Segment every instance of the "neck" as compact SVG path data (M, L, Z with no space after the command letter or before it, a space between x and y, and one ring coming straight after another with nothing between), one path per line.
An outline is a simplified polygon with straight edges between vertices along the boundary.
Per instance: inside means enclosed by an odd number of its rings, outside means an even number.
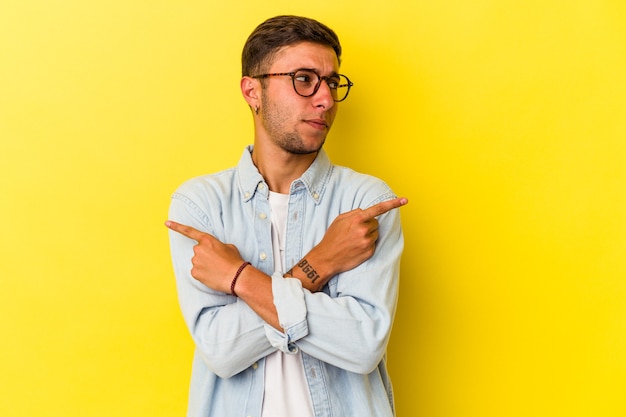
M272 151L265 149L257 144L255 144L252 155L252 160L255 165L265 180L268 186L271 191L283 194L288 194L293 181L301 176L309 167L317 156L317 152L309 154L292 154L281 149Z

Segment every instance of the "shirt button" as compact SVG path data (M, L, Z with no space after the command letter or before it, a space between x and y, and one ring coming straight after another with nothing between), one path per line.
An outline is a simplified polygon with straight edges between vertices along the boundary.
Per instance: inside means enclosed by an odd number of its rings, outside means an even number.
M258 188L262 190L265 187L263 183L259 183Z
M250 196L250 193L249 192L245 192L244 195L244 196L247 200Z
M252 367L255 371L258 367L258 363L256 361L253 365L252 363Z
M313 196L316 201L319 197L319 194L316 192L315 193L314 191Z
M265 252L261 252L259 256L260 260L264 260L268 257L267 256Z
M260 213L259 216L259 218L265 220L267 217L268 216L264 213Z

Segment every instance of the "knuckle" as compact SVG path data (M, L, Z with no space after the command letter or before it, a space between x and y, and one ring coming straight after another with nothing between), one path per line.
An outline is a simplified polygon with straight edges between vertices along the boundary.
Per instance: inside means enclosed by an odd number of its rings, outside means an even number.
M372 239L368 236L364 236L361 240L359 244L359 246L362 251L366 251L370 248L373 243Z

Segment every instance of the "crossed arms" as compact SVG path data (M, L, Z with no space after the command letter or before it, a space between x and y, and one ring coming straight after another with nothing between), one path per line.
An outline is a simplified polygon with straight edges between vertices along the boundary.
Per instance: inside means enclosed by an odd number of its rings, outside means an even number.
M298 340L300 347L320 360L362 373L375 362L364 364L359 355L359 337L376 338L377 321L389 322L388 311L378 311L377 303L389 305L389 300L369 300L365 297L373 291L353 293L356 299L332 300L325 294L315 296L331 278L340 273L352 270L373 256L377 242L385 242L383 236L379 236L379 226L376 217L407 203L405 198L396 198L375 205L363 210L357 209L341 214L331 223L322 240L285 274L285 278L294 278L305 291L308 327L307 333L314 332L306 339L303 332L290 334L290 323L280 323L275 297L276 279L251 266L246 267L241 273L236 283L236 293L244 303L222 304L220 293L230 294L232 278L244 261L236 246L223 243L212 235L173 221L165 222L168 228L187 238L194 242L190 280L195 281L218 293L197 293L182 308L196 311L197 317L186 315L197 345L206 362L220 376L226 377L234 374L275 349L265 341L265 332L256 324L254 317L259 317L267 327L271 326L276 333L286 332L286 339ZM351 352L338 352L337 339L348 338L350 333L357 347ZM369 271L380 278L367 278L380 283L380 289L384 288L390 278L383 278L389 265L377 265L381 269ZM224 327L226 315L238 318L232 329ZM372 350L370 346L362 345L363 356ZM200 301L198 297L206 297L207 301ZM346 360L352 360L353 364L346 364ZM383 343L377 339L376 346ZM355 286L346 283L346 288Z

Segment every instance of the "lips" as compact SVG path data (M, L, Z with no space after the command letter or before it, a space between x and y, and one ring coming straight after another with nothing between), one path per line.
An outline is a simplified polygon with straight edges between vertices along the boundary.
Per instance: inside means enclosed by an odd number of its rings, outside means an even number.
M329 128L327 122L323 119L309 119L304 121L306 123L317 129L321 129L320 130Z

